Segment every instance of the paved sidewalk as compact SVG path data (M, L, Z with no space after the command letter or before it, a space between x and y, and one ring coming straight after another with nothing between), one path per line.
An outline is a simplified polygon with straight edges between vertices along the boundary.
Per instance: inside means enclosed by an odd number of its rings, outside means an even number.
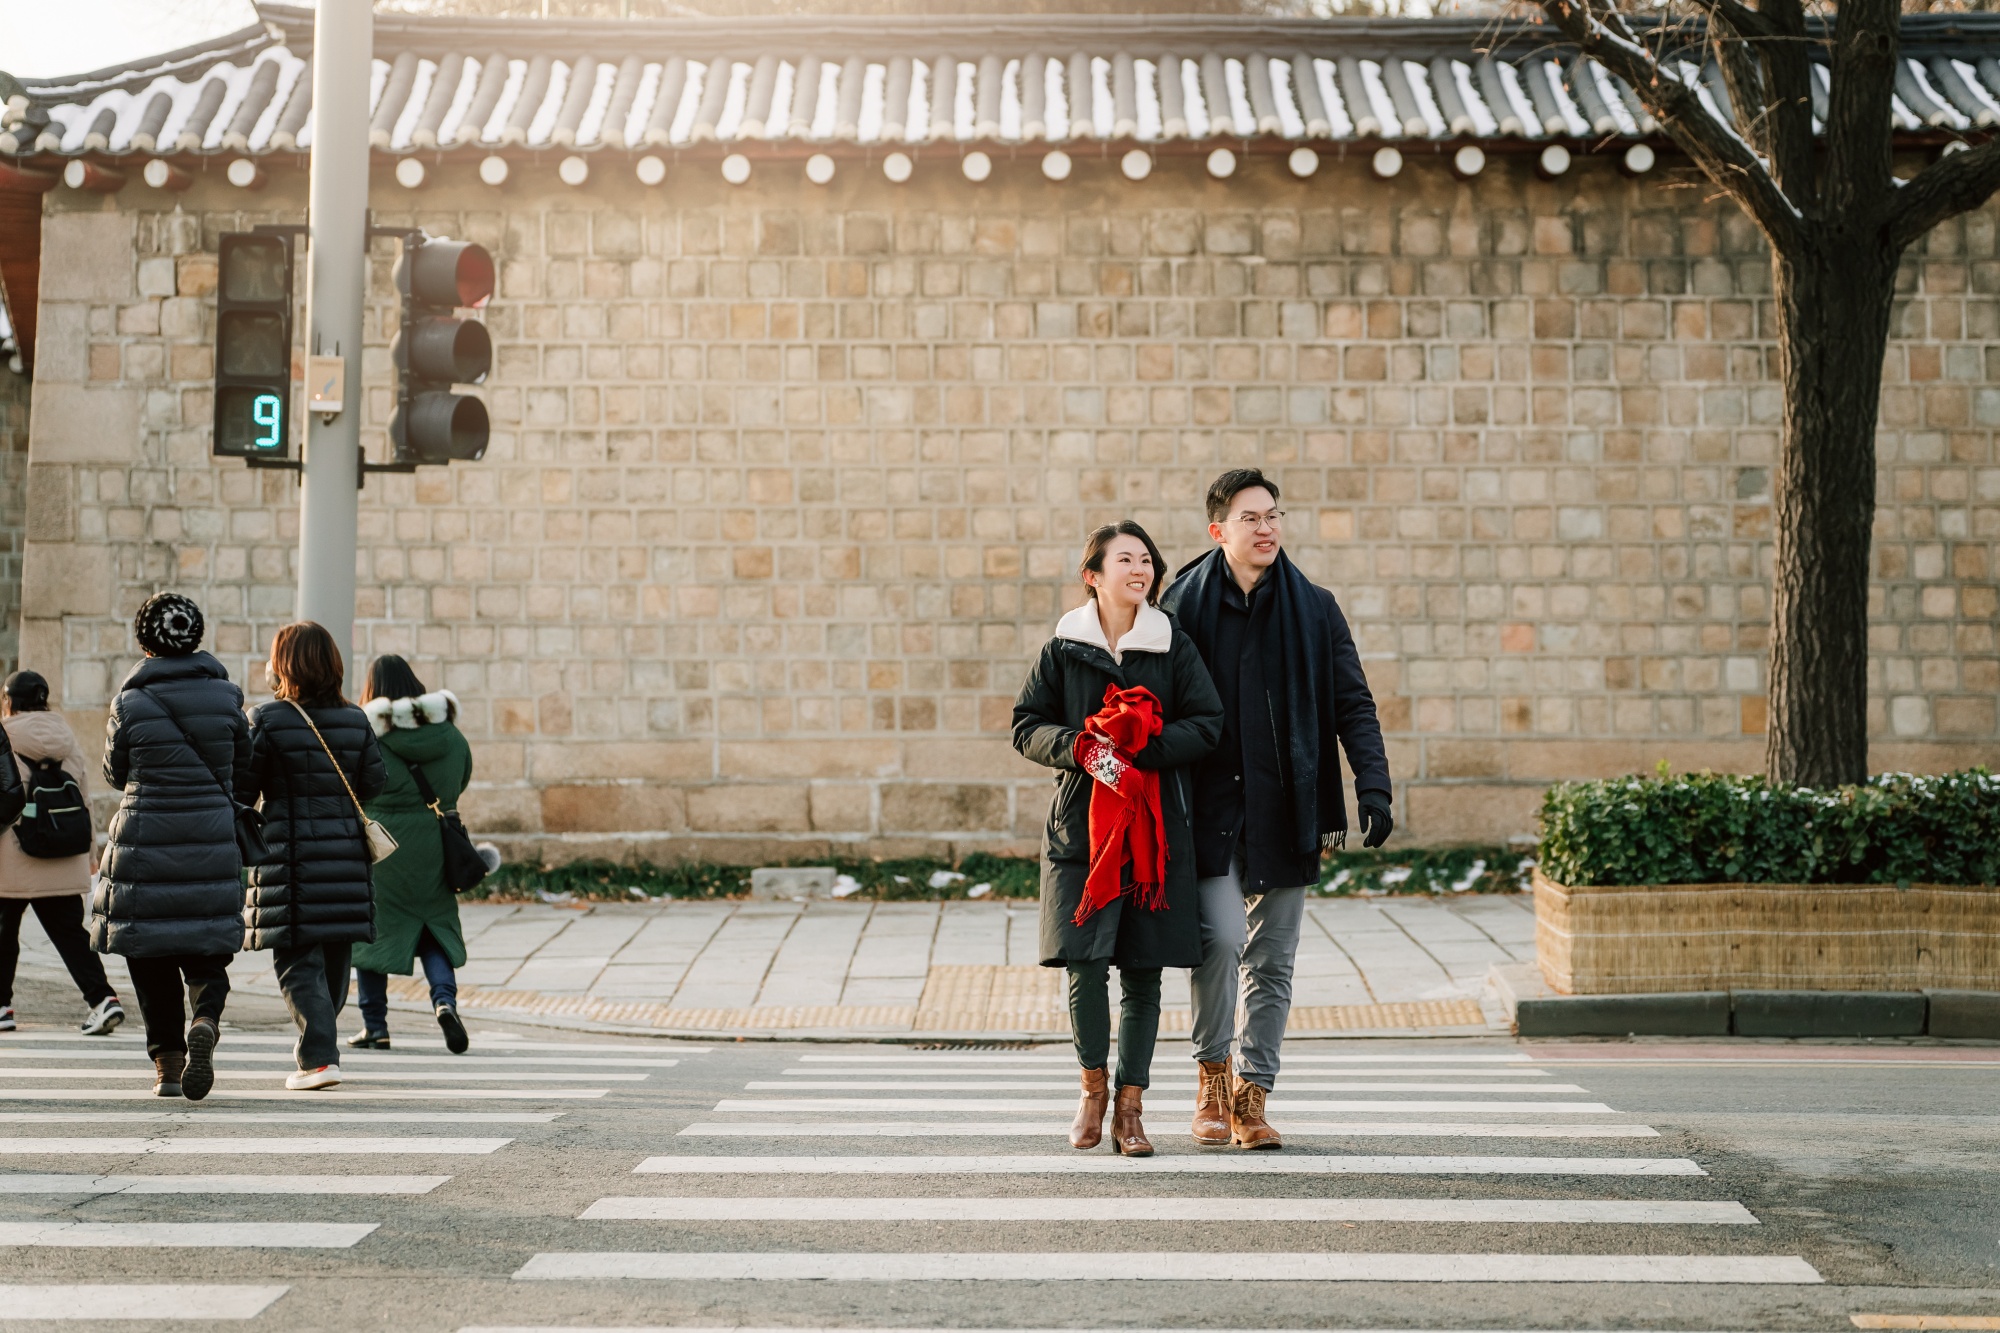
M559 906L466 904L462 910L471 958L460 974L462 1006L469 1012L600 1028L705 1034L1010 1039L1067 1037L1061 971L1037 966L1037 907L1031 902L866 903L758 901ZM1293 1034L1483 1033L1505 1025L1496 1004L1480 1002L1490 966L1533 960L1533 914L1527 895L1311 900L1295 978ZM1165 978L1163 1030L1183 1034L1189 1027L1188 973L1170 968ZM231 982L244 989L275 993L269 953L248 953L231 964ZM24 965L60 968L46 940L32 926L24 931ZM402 1007L428 1008L420 978L392 978L391 991Z

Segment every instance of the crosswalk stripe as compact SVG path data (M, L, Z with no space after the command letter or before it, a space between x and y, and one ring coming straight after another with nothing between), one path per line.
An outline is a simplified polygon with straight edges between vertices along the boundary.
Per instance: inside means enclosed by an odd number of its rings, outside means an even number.
M140 1223L0 1222L0 1247L77 1247L324 1248L349 1249L380 1227L380 1223Z
M515 1141L510 1138L430 1137L286 1137L257 1135L225 1137L139 1138L98 1137L49 1138L0 1136L0 1156L85 1155L345 1155L396 1154L487 1155Z
M243 1101L280 1101L297 1103L304 1099L355 1101L535 1100L540 1101L601 1099L610 1089L534 1088L487 1089L483 1088L361 1088L344 1084L335 1090L307 1093L280 1089L264 1090L231 1090L212 1092L208 1102ZM0 1102L17 1101L95 1102L102 1101L158 1101L149 1087L110 1089L38 1089L0 1088Z
M714 1047L650 1041L607 1043L544 1041L495 1037L473 1028L472 1035L477 1051L547 1051L560 1053L559 1058L575 1052L641 1054L669 1050L676 1056L712 1053ZM144 1049L145 1039L137 1033L84 1038L73 1032L16 1031L6 1034L4 1041L9 1048L24 1042L77 1044ZM295 1036L243 1033L227 1029L223 1035L223 1047L258 1046L294 1047ZM441 1038L395 1036L395 1048L445 1050L445 1043Z
M372 1068L413 1067L444 1069L514 1068L524 1065L563 1064L586 1068L674 1068L681 1062L677 1059L627 1058L602 1056L584 1057L479 1055L440 1056L347 1051L339 1059L343 1068ZM9 1063L51 1060L117 1060L129 1062L142 1053L132 1048L67 1050L0 1050L0 1071L18 1068L33 1073L35 1065ZM293 1064L290 1050L263 1050L243 1051L231 1049L225 1053L231 1060ZM527 1072L518 1077L532 1077Z
M157 1320L170 1312L173 1317L190 1321L235 1321L256 1319L291 1288L285 1285L191 1284L42 1284L0 1283L0 1306L8 1320L82 1321L87 1320Z
M351 1176L247 1175L91 1175L0 1172L0 1195L13 1194L149 1195L166 1194L332 1195L341 1194L426 1194L450 1180L450 1176L401 1176L379 1175Z
M1067 1123L1014 1121L918 1122L757 1122L733 1121L691 1124L677 1132L682 1137L1059 1137L1067 1131ZM1376 1121L1334 1122L1286 1122L1281 1129L1286 1136L1537 1138L1647 1138L1660 1136L1654 1127L1635 1124L1500 1124Z
M1074 1102L1048 1099L969 1098L912 1097L884 1098L722 1098L713 1109L717 1112L781 1113L810 1110L841 1111L942 1111L1035 1112L1074 1111ZM1398 1100L1297 1100L1286 1096L1274 1097L1271 1106L1276 1115L1310 1112L1419 1112L1612 1114L1614 1109L1601 1102ZM1194 1110L1192 1100L1146 1100L1146 1110L1156 1113L1186 1113Z
M462 1325L455 1333L1076 1333L1075 1329L892 1328L815 1325L808 1324L782 1327L754 1327L738 1325L648 1325L644 1326L560 1325ZM1340 1333L1517 1333L1513 1330L1343 1329ZM1207 1329L1121 1329L1119 1333L1208 1333ZM1318 1333L1314 1330L1232 1329L1232 1333ZM1930 1323L1923 1327L2000 1327L2000 1319L1989 1325ZM1918 1327L1913 1324L1858 1325L1862 1327ZM1610 1331L1578 1329L1569 1333L1606 1333ZM1951 1318L1946 1316L1926 1316L1934 1321Z
M1324 1281L1521 1283L1525 1282L1814 1284L1824 1281L1812 1266L1798 1256L1429 1253L1012 1253L844 1253L609 1252L537 1254L512 1275L516 1280L643 1279L668 1280L993 1281L1130 1280L1153 1281Z
M771 1080L753 1080L745 1083L745 1091L902 1091L1054 1091L1075 1090L1076 1081L1037 1082L984 1080L903 1082L870 1079L850 1081L823 1080L787 1082ZM1356 1091L1379 1092L1453 1092L1510 1095L1525 1091L1541 1094L1585 1093L1589 1090L1574 1084L1535 1085L1532 1089L1467 1083L1435 1082L1341 1082L1296 1082L1286 1084L1285 1095L1300 1092Z
M575 1083L582 1082L640 1082L649 1079L649 1074L594 1071L576 1074L539 1071L476 1071L453 1073L447 1077L466 1082ZM135 1072L128 1068L82 1069L51 1069L0 1066L0 1078L47 1079L54 1080L131 1078ZM446 1076L437 1071L386 1071L379 1068L369 1068L353 1077L356 1082L375 1081L402 1082L434 1081ZM214 1070L216 1079L239 1080L269 1080L283 1076L285 1069L248 1069L223 1067Z
M938 1065L921 1069L856 1065L850 1069L836 1065L819 1065L783 1071L788 1079L958 1079L1043 1079L1063 1069L1076 1069L1076 1060L1062 1065L1051 1065L1046 1069L996 1069L982 1065ZM1305 1069L1293 1077L1336 1077L1369 1081L1415 1077L1422 1079L1549 1079L1547 1069L1443 1069L1437 1065L1413 1065L1407 1069L1398 1065L1385 1065L1379 1069ZM1194 1070L1176 1067L1151 1071L1155 1083L1194 1082Z
M177 1125L548 1125L565 1117L564 1111L97 1111L89 1118L97 1125L165 1122ZM0 1111L0 1125L75 1125L75 1111Z
M973 1052L939 1053L879 1054L803 1054L794 1058L801 1064L932 1064L936 1063L1025 1064L1076 1067L1073 1054L1018 1054ZM1296 1054L1288 1050L1283 1053L1283 1064L1446 1064L1528 1064L1537 1062L1537 1058L1525 1053L1397 1053L1336 1055Z
M653 1156L634 1167L634 1174L723 1175L855 1175L1088 1174L1126 1171L1142 1174L1295 1175L1480 1174L1610 1176L1706 1176L1701 1167L1686 1158L1429 1155L1275 1156L1258 1155L1121 1157L1105 1154L1062 1156L1010 1155L972 1156Z
M597 1199L578 1216L584 1220L847 1222L945 1221L1094 1222L1183 1222L1203 1215L1216 1205L1215 1198L1161 1197L1135 1198L921 1198L799 1197L759 1198L614 1197ZM1484 1224L1650 1224L1755 1225L1758 1219L1734 1201L1652 1201L1536 1199L1258 1198L1253 1207L1255 1223L1316 1222L1420 1222Z

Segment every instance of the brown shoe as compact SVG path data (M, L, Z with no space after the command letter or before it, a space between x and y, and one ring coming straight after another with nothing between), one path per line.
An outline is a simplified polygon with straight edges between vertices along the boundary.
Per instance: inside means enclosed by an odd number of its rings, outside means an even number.
M1231 1099L1229 1061L1198 1062L1199 1082L1197 1099L1191 1129L1192 1136L1199 1145L1228 1145L1232 1139L1229 1111Z
M1086 1150L1097 1147L1102 1141L1104 1123L1109 1101L1107 1069L1081 1069L1081 1094L1078 1108L1070 1133L1070 1142L1073 1148Z
M152 1094L159 1097L183 1097L182 1079L186 1063L186 1055L179 1053L168 1053L155 1058L156 1080Z
M1147 1157L1153 1155L1154 1149L1147 1137L1141 1120L1143 1089L1136 1086L1123 1086L1118 1089L1112 1121L1112 1132L1115 1149L1121 1156Z
M1238 1077L1234 1079L1230 1108L1231 1140L1235 1146L1247 1149L1277 1149L1282 1147L1282 1137L1264 1118L1267 1089Z

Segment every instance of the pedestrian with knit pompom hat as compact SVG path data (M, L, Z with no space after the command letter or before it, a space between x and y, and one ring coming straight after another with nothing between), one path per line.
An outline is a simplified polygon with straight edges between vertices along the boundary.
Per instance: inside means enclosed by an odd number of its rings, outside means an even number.
M111 819L90 921L93 948L125 957L155 1068L155 1095L201 1100L213 1087L213 1055L229 986L227 966L242 944L244 896L235 791L249 781L251 752L242 694L218 659L200 649L205 627L200 607L183 595L163 591L142 604L134 620L134 635L145 657L124 679L109 711L103 777L122 797Z

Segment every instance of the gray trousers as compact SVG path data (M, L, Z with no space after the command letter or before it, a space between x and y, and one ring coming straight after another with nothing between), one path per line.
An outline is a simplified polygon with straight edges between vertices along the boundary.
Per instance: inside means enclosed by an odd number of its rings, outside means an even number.
M339 1064L336 1022L348 996L352 944L343 942L274 950L273 957L277 980L300 1033L294 1052L300 1071Z
M1272 1090L1280 1067L1280 1050L1291 1004L1293 969L1301 931L1307 886L1277 889L1247 899L1241 888L1242 861L1239 856L1226 876L1198 880L1203 959L1191 976L1194 1058L1210 1063L1228 1060L1234 1043L1237 1073L1246 1081Z

